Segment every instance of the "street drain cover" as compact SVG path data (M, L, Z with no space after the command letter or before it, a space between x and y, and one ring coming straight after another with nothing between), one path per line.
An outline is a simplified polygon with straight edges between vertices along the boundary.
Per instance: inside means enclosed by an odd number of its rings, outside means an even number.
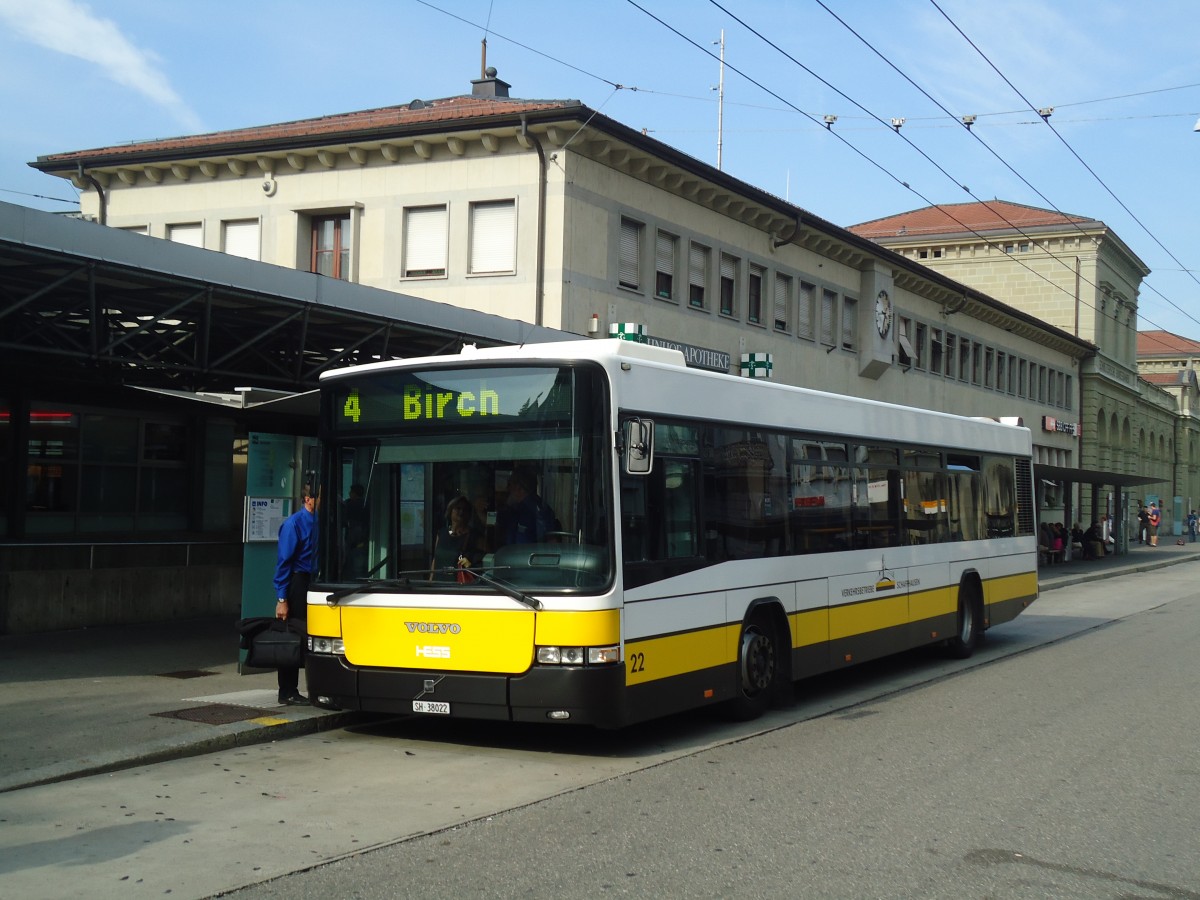
M214 725L228 724L260 717L269 714L267 710L224 704L209 704L207 705L151 714L158 717L172 718Z
M209 676L218 674L214 672L203 670L183 670L174 672L160 673L158 677L163 677L179 679L188 679Z

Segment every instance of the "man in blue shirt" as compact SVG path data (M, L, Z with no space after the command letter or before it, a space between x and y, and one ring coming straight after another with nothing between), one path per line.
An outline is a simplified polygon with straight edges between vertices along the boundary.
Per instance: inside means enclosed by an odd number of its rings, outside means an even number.
M284 620L291 618L307 622L307 590L316 568L317 528L316 512L317 500L308 484L302 488L302 507L286 519L280 528L274 584L277 599L275 617ZM298 692L299 668L281 668L277 670L278 682L278 702L283 705L309 705L309 700Z
M537 493L537 478L530 470L518 468L510 476L507 487L507 502L497 515L497 531L500 544L513 544L534 543L544 541L548 532L553 532L557 528L554 514Z

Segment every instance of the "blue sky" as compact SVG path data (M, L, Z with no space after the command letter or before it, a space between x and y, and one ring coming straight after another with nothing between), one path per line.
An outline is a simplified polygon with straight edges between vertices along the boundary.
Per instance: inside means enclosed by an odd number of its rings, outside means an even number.
M209 0L0 0L0 200L51 210L73 210L74 188L26 166L40 155L147 139L265 124L467 93L480 68L480 40L488 36L488 59L518 98L574 98L708 163L717 163L718 38L725 31L725 67L721 168L843 227L926 205L998 198L1102 219L1152 270L1140 297L1140 328L1162 328L1200 340L1200 60L1200 5L1193 0L1005 0L718 0L346 0L340 3ZM970 133L958 121L964 114L977 116ZM830 130L821 123L825 114L838 116ZM1053 107L1047 124L1034 110Z

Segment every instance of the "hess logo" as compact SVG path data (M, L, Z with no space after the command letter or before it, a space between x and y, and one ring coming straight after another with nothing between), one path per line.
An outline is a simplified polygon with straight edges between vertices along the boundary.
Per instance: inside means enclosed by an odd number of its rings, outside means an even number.
M451 648L444 646L433 646L427 645L425 646L416 646L415 651L417 657L447 659L451 658Z

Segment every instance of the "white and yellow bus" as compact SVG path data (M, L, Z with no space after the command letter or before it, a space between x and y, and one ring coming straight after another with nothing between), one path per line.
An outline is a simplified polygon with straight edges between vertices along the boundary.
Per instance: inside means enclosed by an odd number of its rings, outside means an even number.
M582 340L373 364L326 373L322 380L321 567L309 595L307 681L313 700L324 706L368 711L616 727L690 708L722 704L744 718L759 714L799 679L923 645L942 645L953 655L968 656L990 627L1012 619L1038 596L1030 432L1025 428L690 369L679 352L621 340ZM462 537L447 531L448 508L457 497L470 502L471 515L456 514ZM440 533L455 552L433 552Z

